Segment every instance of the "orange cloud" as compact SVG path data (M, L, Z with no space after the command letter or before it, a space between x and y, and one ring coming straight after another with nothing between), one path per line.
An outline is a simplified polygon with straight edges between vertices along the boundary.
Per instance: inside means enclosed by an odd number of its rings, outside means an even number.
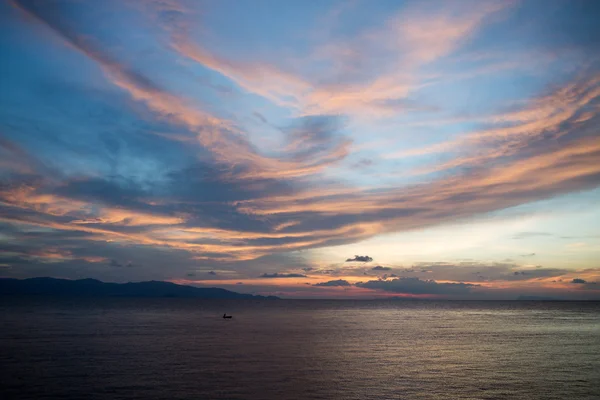
M448 162L421 170L420 173L428 173L466 165L480 164L496 158L512 156L533 143L551 135L554 140L570 134L572 130L580 129L594 117L598 112L587 111L600 94L600 74L589 77L577 79L552 93L532 100L522 105L518 110L480 118L480 122L505 125L468 133L455 140L436 144L423 148L414 149L388 154L384 158L399 158L445 152L458 152L462 153L471 152L476 154L457 157Z
M364 32L350 39L336 42L330 40L325 44L316 48L311 56L298 62L331 65L333 69L323 71L316 77L305 77L286 71L280 66L263 62L238 62L218 56L191 40L189 23L184 28L172 30L169 26L164 27L172 33L172 47L183 56L219 73L235 82L246 91L265 97L276 104L290 108L302 115L343 114L355 117L383 117L397 115L407 106L390 104L406 98L413 92L427 84L419 75L419 68L446 56L455 50L481 26L487 18L511 7L513 2L470 2L452 4L440 3L433 7L428 4L419 4L403 10L392 16L380 28ZM360 72L361 79L348 78L356 72ZM356 64L362 66L360 71L355 71Z
M30 185L22 185L13 189L0 192L0 199L8 205L24 209L28 209L54 216L68 216L80 218L71 220L70 224L112 224L124 226L163 225L176 225L184 222L184 218L148 214L121 208L110 208L51 194L37 193L38 189Z
M180 217L174 217L155 215L137 212L129 210L114 208L116 209L104 209L100 211L98 217L71 221L74 224L112 224L126 226L161 225L175 225L183 223L185 220Z

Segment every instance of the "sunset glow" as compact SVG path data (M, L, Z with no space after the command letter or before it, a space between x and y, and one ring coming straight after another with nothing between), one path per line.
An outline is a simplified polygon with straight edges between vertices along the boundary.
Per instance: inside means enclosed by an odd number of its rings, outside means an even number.
M70 279L93 278L111 282L158 280L290 298L385 298L517 299L521 296L560 299L600 299L600 52L597 2L543 1L177 1L65 1L0 0L0 43L2 87L0 94L0 276L14 278L45 276Z

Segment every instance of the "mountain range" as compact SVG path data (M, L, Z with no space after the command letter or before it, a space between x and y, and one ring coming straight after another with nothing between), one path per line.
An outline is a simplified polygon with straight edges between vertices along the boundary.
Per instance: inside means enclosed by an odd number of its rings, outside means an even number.
M19 280L20 279L0 278L0 295L53 295L99 297L171 297L217 299L278 299L274 296L263 296L239 293L220 288L202 288L161 281L155 281L120 283L108 283L93 279L69 280L44 277Z

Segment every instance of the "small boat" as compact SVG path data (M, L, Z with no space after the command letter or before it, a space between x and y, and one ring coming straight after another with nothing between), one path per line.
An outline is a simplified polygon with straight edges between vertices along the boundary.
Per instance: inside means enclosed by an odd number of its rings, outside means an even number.
M233 317L230 315L228 316L225 314L224 313L222 318L226 319L230 319Z

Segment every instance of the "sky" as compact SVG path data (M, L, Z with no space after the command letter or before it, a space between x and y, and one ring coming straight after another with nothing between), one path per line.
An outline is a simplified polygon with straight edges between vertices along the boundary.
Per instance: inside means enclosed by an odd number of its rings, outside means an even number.
M46 276L69 279L93 278L113 282L156 280L292 298L382 298L513 299L523 296L563 299L600 299L600 24L600 3L586 0L442 1L351 1L0 0L0 221L0 277L19 278Z

